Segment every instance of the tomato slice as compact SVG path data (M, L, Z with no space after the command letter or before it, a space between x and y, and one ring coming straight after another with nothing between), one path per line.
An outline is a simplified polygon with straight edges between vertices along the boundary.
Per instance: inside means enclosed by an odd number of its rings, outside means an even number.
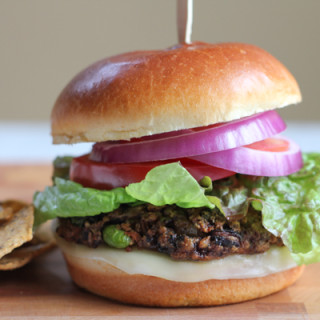
M91 161L88 154L73 159L70 170L70 179L86 187L88 187L105 190L109 190L118 187L124 187L131 183L138 182L144 179L148 171L157 166L168 163L179 161L197 181L205 176L209 176L213 180L218 180L235 174L234 172L214 167L189 158L185 158L173 160L148 162L142 163L119 164L115 163L103 163Z
M290 145L289 141L279 138L268 138L261 141L256 142L245 146L247 148L263 151L276 152L284 152L289 150Z

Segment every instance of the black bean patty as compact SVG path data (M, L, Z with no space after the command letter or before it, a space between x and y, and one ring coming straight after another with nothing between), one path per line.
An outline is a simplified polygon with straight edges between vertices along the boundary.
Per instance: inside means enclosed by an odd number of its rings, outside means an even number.
M59 218L58 235L68 241L95 248L104 242L102 236L102 230L108 225L116 225L131 238L131 245L125 249L130 251L132 247L154 250L170 255L173 259L202 261L216 259L235 254L250 254L266 252L272 245L282 246L283 244L280 238L275 237L262 226L261 213L251 208L246 216L238 217L231 220L226 218L217 210L212 210L205 208L182 209L174 205L168 205L159 207L148 204L145 204L133 207L124 205L112 212L92 217L80 218Z

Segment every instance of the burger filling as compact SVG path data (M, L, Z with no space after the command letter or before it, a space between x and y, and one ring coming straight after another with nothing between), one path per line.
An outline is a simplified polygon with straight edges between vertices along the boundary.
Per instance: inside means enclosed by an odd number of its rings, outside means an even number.
M205 208L197 208L185 209L172 205L168 205L159 207L148 204L144 204L133 207L124 205L112 212L92 217L82 218L59 218L58 235L68 241L73 242L95 248L104 243L112 241L111 245L124 247L128 250L133 247L155 250L159 252L169 254L173 259L182 260L208 260L220 258L233 254L249 254L265 252L272 245L283 246L281 238L274 236L262 226L261 213L252 209L247 215L229 220L217 210Z
M35 226L49 219L59 218L57 234L68 242L80 244L92 248L106 248L111 247L130 252L133 248L153 250L167 255L176 260L208 261L233 255L262 253L268 251L271 246L286 246L297 264L306 264L320 261L320 154L304 154L304 167L299 171L288 176L274 177L266 177L237 174L214 181L207 176L198 181L178 161L158 166L150 170L142 181L109 190L102 190L71 181L69 167L72 159L58 159L55 163L54 185L41 192L36 193L34 197L35 215Z

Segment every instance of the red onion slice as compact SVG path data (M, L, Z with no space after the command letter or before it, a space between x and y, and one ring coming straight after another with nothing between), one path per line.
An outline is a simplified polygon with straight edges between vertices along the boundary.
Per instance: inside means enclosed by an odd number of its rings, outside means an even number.
M302 168L303 162L301 152L299 146L294 142L284 137L277 137L278 139L282 139L289 142L289 149L286 151L278 152L262 151L250 148L245 146L223 151L197 156L191 158L206 164L232 171L243 174L259 176L285 176L293 173Z
M154 161L188 157L225 150L245 145L262 140L277 134L285 129L286 125L276 111L268 111L248 117L218 125L184 130L156 135L133 140L128 142L122 141L111 141L94 144L90 159L94 161L109 163L128 163Z

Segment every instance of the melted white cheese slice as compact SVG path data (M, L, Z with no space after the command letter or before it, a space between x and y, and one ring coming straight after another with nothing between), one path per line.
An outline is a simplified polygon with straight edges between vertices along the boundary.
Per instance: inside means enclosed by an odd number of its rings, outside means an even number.
M158 277L173 281L188 282L197 282L212 279L238 279L260 277L292 268L297 265L292 258L289 251L286 247L273 247L265 253L250 255L233 255L222 259L203 262L179 261L173 260L167 255L147 250L135 250L128 252L122 249L116 249L105 246L101 246L95 249L89 248L85 246L67 242L62 239L57 237L57 241L62 251L71 256L99 261L103 261L129 274L140 274Z

